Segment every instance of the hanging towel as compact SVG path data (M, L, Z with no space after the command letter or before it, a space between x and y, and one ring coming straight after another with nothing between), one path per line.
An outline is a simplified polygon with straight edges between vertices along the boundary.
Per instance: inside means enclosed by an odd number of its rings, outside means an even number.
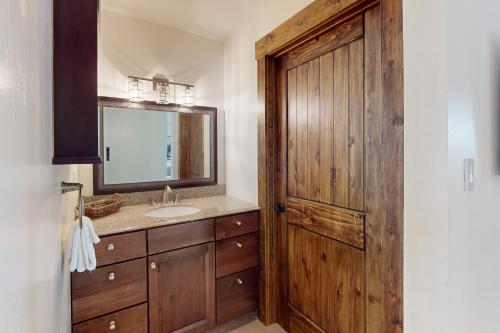
M90 271L95 270L97 265L94 244L97 244L101 241L95 232L92 221L84 215L81 229L77 218L71 231L70 240L70 256L69 258L70 262L69 266L71 272L77 271L78 272Z

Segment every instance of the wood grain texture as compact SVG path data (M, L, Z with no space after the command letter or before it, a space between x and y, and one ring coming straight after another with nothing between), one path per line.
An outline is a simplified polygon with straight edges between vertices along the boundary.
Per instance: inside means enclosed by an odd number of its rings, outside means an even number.
M287 217L288 222L302 227L306 229L325 236L345 243L363 249L365 241L364 229L364 218L362 214L358 212L341 209L336 207L295 198L289 197L287 201L288 206Z
M143 303L143 304L107 315L102 317L84 322L73 326L72 333L99 333L111 331L110 327L111 323L114 322L116 328L111 330L115 332L126 333L148 333L148 307L147 303Z
M260 59L265 56L272 54L284 47L304 36L308 32L334 19L342 14L361 1L357 0L338 0L334 1L328 0L316 0L293 17L283 23L258 41L255 46L256 59Z
M288 71L287 88L288 86L288 99L287 103L288 107L288 144L287 148L288 152L288 182L287 180L288 194L293 195L297 195L297 69L294 68Z
M359 39L349 44L349 136L348 140L349 154L349 190L348 207L360 211L364 211L364 69L364 57L363 40Z
M204 220L179 224L151 229L148 230L148 254L155 254L181 248L204 243L214 241L214 219L207 219L209 220Z
M206 331L216 325L215 284L215 252L213 243L207 243L149 257L149 264L155 263L156 268L149 271L149 311L150 333L179 332L197 333Z
M256 232L259 230L258 215L259 215L257 211L252 212L221 217L215 219L215 230L216 240L220 240Z
M308 68L307 103L307 160L307 194L306 198L310 200L319 201L320 195L320 109L320 63L319 58L307 62Z
M348 139L349 123L349 47L345 46L334 51L334 146L334 204L339 206L348 207L349 155Z
M365 15L366 32L365 37L365 146L366 153L365 160L366 177L365 181L366 219L366 270L367 278L366 282L367 294L367 333L378 333L383 332L383 309L382 304L383 294L381 263L383 259L381 250L382 244L382 222L385 218L384 201L383 157L380 153L383 149L383 139L382 124L384 115L381 103L381 83L382 79L381 66L381 36L380 7L368 11Z
M147 301L147 282L146 259L145 258L123 263L98 268L94 271L81 273L71 273L72 282L71 286L72 296L72 319L73 323L77 323L141 303ZM115 275L111 281L110 274Z
M100 243L95 245L95 249L98 267L147 256L146 255L146 232L143 231L124 234L102 237Z
M333 53L330 52L320 57L320 116L321 120L320 127L321 138L320 145L320 173L319 177L320 181L320 201L324 203L333 203L334 195L333 191L334 163L333 157L334 151L333 145L334 139L334 117L333 94L333 76L334 72L333 61Z
M363 17L360 15L343 23L324 33L293 49L286 53L286 67L291 68L319 57L358 38L363 37Z
M216 246L216 272L217 278L223 277L247 269L258 266L259 262L259 248L258 233L254 233L223 240L217 241Z
M258 306L258 294L259 275L258 268L255 268L237 273L217 280L217 325L224 323L256 310Z
M307 156L308 148L308 64L304 64L297 67L297 152L296 156L297 174L297 196L307 198L308 196L308 161Z
M288 333L326 333L320 327L311 321L298 311L291 306L290 317L290 326Z

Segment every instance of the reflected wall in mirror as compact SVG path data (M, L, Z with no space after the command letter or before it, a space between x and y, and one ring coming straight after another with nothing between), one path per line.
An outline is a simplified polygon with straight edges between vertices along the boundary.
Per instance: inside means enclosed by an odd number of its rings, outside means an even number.
M167 185L175 187L210 185L216 184L216 109L196 106L189 108L174 104L163 105L152 102L133 103L125 99L106 97L99 97L101 147L103 164L95 166L94 175L94 189L96 194L161 189Z

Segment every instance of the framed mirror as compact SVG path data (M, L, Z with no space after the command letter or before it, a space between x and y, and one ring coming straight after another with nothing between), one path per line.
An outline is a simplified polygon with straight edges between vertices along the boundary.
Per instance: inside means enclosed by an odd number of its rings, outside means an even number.
M149 101L135 103L125 99L109 97L99 97L100 137L100 149L103 163L94 166L94 194L104 194L156 190L163 189L167 184L173 188L213 185L217 184L217 150L216 143L217 109L199 106L187 107L176 104L159 104Z

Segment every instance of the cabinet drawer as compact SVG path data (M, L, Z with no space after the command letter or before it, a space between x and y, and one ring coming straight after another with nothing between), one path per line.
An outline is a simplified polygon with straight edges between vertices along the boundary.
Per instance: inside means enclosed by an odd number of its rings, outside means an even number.
M181 248L187 247L212 241L214 240L214 222L213 219L205 220L180 224L148 230L148 250L149 254L155 254Z
M252 212L248 213L235 215L217 218L215 221L215 225L216 239L219 240L242 235L245 234L256 232L259 230L258 216L258 212Z
M218 325L253 311L257 309L258 305L258 296L259 272L258 268L255 268L221 278L217 280L217 323Z
M101 333L110 331L120 333L148 333L148 313L147 304L145 303L140 305L108 315L81 323L73 326L73 333Z
M74 324L144 302L147 300L147 281L146 258L131 261L99 268L92 272L76 273L72 273L72 318Z
M146 238L145 231L137 232L111 236L101 238L101 242L95 247L98 266L102 266L125 261L147 256L146 255Z
M258 265L258 233L255 233L219 241L216 244L216 272L217 278L225 276L247 269L254 267Z

